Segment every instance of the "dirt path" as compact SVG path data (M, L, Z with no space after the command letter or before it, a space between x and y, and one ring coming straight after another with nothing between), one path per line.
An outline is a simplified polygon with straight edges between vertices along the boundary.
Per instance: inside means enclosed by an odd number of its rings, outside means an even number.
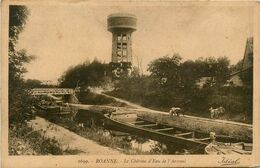
M212 120L214 119L212 119L199 117L187 115L183 115L188 118L194 118L192 119L207 121L212 122L216 122L226 124L238 125L247 127L252 128L252 125L251 124L247 124L238 122L223 120L217 119ZM122 102L128 105L138 109L141 110L142 110L153 113L157 113L165 115L167 114L165 112L149 109L133 103L122 99L118 98L102 93L97 93L107 97L113 98L117 101Z
M102 93L99 93L99 94L104 96L107 97L115 99L116 101L124 103L134 108L142 109L147 110L152 110L141 106L128 101L118 98Z
M89 154L94 155L113 155L122 154L122 153L116 150L106 147L102 146L91 140L89 140L78 135L62 127L48 121L40 117L36 117L36 119L31 121L27 124L31 127L36 131L41 130L41 134L46 137L57 140L60 144L62 149L65 150L73 150L81 152L78 154L83 155Z

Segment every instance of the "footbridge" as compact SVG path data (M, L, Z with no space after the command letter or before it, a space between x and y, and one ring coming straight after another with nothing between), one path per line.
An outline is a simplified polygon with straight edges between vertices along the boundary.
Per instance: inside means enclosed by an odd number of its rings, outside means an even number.
M75 90L70 88L33 88L32 90L31 88L31 92L30 90L31 95L36 96L49 95L58 96L62 96L63 98L64 99L71 103L78 103L78 100L76 96Z
M75 94L75 93L74 89L68 88L35 88L31 90L31 94L34 95L49 95L47 94L56 95L68 95Z

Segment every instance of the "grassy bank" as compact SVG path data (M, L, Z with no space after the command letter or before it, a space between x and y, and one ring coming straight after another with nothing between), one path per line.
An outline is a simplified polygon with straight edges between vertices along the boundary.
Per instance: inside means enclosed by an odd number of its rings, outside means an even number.
M167 125L185 129L190 130L194 130L209 135L210 132L214 132L218 135L223 135L233 137L238 141L252 141L253 138L252 127L241 125L240 125L225 123L204 120L200 120L195 118L182 117L171 117L170 118L168 114L161 114L142 111L141 110L138 114L139 117L150 121L156 122Z
M14 124L10 126L9 131L9 145L8 149L9 151L9 155L66 155L78 153L75 151L67 150L63 151L61 148L59 143L54 139L47 138L41 135L39 131L34 131L24 123L22 124Z

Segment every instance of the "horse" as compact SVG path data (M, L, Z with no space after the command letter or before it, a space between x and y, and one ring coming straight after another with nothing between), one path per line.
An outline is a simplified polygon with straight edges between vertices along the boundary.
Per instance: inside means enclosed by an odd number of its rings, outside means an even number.
M171 116L175 116L173 115L179 116L181 112L184 117L184 113L182 109L178 107L172 107L169 112L170 117Z
M219 118L219 116L224 114L225 113L225 109L221 106L219 108L213 109L211 106L209 110L211 118L211 119L215 118Z

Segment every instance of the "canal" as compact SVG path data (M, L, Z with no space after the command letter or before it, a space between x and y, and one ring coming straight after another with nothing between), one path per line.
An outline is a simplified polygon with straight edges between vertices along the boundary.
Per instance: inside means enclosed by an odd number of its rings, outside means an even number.
M73 119L64 117L54 118L50 119L55 123L58 124L86 138L91 139L102 145L110 147L121 151L126 154L181 154L179 155L188 154L203 154L201 149L196 146L192 147L188 147L173 143L169 143L162 140L158 141L159 140L150 139L144 135L137 135L132 133L126 132L124 130L106 126L104 123L104 118L102 114L95 113L85 110L79 110L77 114Z

